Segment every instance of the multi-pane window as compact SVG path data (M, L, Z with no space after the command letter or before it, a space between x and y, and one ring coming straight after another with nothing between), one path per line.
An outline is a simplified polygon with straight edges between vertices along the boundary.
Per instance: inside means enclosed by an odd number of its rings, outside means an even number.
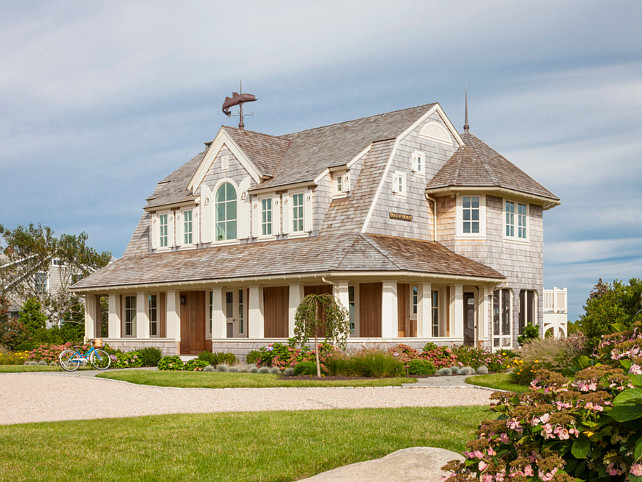
M34 275L34 289L36 293L47 293L47 273L41 272L36 272Z
M416 173L420 174L424 174L425 170L425 158L424 153L420 152L414 152L412 158L412 170Z
M505 235L508 237L514 237L515 223L515 203L511 201L505 201L505 222L506 228Z
M393 176L393 193L404 196L406 195L406 177L405 173L401 172L396 172Z
M193 229L192 210L185 210L183 213L183 222L184 244L188 245L192 244L193 238Z
M299 232L303 231L304 227L304 218L303 193L297 193L292 196L292 206L293 232Z
M132 336L134 335L136 316L136 296L125 296L125 311L124 336Z
M336 189L338 193L343 192L343 177L341 176L337 176L336 183Z
M215 221L216 241L236 239L237 235L237 218L236 189L229 183L225 183L217 189L215 200Z
M439 290L433 290L431 294L432 294L432 317L431 321L432 335L434 337L439 337Z
M238 329L240 334L244 333L244 291L245 290L242 289L238 290L238 311L239 327Z
M261 230L262 235L268 235L272 234L272 198L266 198L261 200L262 207Z
M527 205L519 203L518 206L518 238L523 239L527 239Z
M355 286L348 286L349 308L349 313L350 331L351 335L355 333Z
M509 289L495 290L493 296L493 347L499 348L502 347L510 347L512 344L511 336L510 317L511 311L510 307L511 299L511 295Z
M525 325L536 323L536 301L535 296L536 292L533 290L521 290L519 299L520 303L519 314L519 334L523 336Z
M168 214L160 214L159 217L159 243L160 247L168 247Z
M465 234L481 233L480 214L480 198L477 196L462 196L462 232Z
M158 327L158 312L157 295L148 295L148 312L149 324L150 336L159 336Z
M213 314L213 291L209 291L209 315L208 319L209 323L209 328L208 333L211 337L212 332Z
M413 285L412 290L412 299L411 314L413 315L417 315L418 311L418 287Z

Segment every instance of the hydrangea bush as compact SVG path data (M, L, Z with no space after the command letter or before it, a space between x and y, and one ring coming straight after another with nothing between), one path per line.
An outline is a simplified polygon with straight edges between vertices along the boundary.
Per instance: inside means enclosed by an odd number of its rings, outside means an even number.
M497 420L485 420L478 429L476 440L468 442L463 462L453 461L443 468L452 472L448 480L516 481L537 480L616 480L642 482L642 372L642 324L637 323L630 328L616 327L620 332L604 337L593 357L584 359L579 365L588 366L576 372L573 379L568 379L558 373L544 369L537 370L528 393L495 392L492 396L491 411L498 414Z

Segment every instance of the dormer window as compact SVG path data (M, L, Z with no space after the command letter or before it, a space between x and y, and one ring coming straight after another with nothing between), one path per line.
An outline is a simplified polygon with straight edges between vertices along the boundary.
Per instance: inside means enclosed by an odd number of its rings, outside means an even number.
M337 176L336 185L336 191L340 193L344 191L343 190L342 176L338 175L340 176Z
M160 248L168 246L168 214L162 214L158 216L159 222L159 244Z
M333 197L344 197L350 189L349 175L347 171L336 171L332 173L333 191Z
M261 200L261 233L264 237L272 234L272 198L265 198Z
M237 235L237 211L236 190L232 184L226 182L219 187L215 196L215 240L219 241L236 239Z
M421 175L425 175L425 155L423 152L415 151L412 156L412 171L416 174Z
M400 196L406 196L406 174L403 172L395 172L393 176L393 193Z
M303 193L297 193L292 195L292 232L302 232L304 229L304 204Z
M189 210L183 210L183 233L184 241L183 239L185 245L191 245L193 242L193 212L190 208Z

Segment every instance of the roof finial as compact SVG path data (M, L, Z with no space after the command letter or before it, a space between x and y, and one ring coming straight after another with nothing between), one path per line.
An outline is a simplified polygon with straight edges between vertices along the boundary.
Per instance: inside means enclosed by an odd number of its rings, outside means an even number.
M467 132L469 131L468 116L467 94L467 81L465 84L465 118L464 131Z

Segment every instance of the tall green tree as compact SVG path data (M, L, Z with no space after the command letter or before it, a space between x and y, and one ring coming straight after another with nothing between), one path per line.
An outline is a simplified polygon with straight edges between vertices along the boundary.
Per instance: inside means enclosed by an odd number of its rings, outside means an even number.
M319 336L323 337L326 341L345 349L348 335L350 331L349 318L347 310L336 302L335 298L328 294L308 294L297 308L295 316L295 337L298 343L305 344L312 336L315 341L315 347L317 371L317 377L321 377L319 354Z
M112 253L106 252L99 253L87 245L88 235L84 232L78 235L62 234L58 239L51 228L31 224L26 227L20 226L10 230L0 224L0 235L2 239L2 256L0 256L0 294L11 295L12 299L25 300L33 298L39 301L46 316L57 324L61 323L65 316L78 302L78 298L69 292L70 286L79 279L108 264ZM47 277L51 282L46 290Z
M629 327L635 320L642 320L642 279L632 278L627 284L615 279L611 284L600 279L591 292L584 306L584 313L576 323L579 328L587 338L590 346L596 346L599 342L601 336L612 332L612 324L619 324Z

